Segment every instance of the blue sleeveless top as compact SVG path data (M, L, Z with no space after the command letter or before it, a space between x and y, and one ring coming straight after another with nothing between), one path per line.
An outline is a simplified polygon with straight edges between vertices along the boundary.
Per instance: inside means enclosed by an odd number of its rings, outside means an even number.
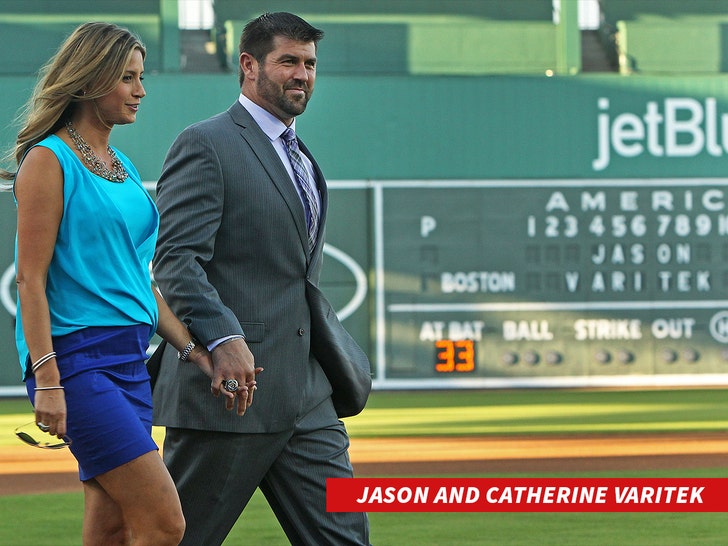
M63 214L47 278L46 293L50 310L52 337L65 335L91 326L125 326L145 324L150 326L150 339L157 327L158 310L151 288L150 266L156 244L159 216L154 202L144 188L137 170L125 155L114 149L130 176L122 183L110 182L90 172L64 141L53 134L36 145L51 149L58 159L64 175L64 193ZM29 358L21 319L22 303L18 297L16 321L16 344L24 373Z

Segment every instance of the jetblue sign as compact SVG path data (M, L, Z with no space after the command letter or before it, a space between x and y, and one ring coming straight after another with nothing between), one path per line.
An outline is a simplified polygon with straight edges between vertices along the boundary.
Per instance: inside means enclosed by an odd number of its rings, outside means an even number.
M609 166L613 156L634 158L646 155L658 158L692 158L704 153L711 157L720 158L728 153L728 113L720 112L716 98L707 98L702 101L689 97L676 97L666 98L661 102L649 100L641 111L613 112L608 98L600 97L597 104L598 155L592 162L593 171L603 171Z

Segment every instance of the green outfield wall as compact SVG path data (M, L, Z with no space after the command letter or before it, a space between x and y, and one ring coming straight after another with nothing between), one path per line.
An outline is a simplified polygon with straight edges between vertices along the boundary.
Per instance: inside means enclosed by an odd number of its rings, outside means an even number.
M133 159L152 194L168 148L183 127L228 108L238 97L235 53L242 24L264 10L294 10L327 32L318 52L316 94L296 127L326 173L331 193L323 286L346 325L371 356L375 388L728 385L728 11L728 0L602 0L598 36L605 55L618 61L609 73L585 72L576 0L372 0L365 2L321 0L215 0L215 24L204 47L218 47L206 72L190 70L190 38L177 24L177 0L0 0L0 147L10 147L18 130L13 120L34 86L36 71L71 28L86 20L106 20L128 26L147 44L146 92L136 124L115 128L111 141ZM0 355L0 395L22 391L13 338L15 295L13 256L15 213L11 193L0 193ZM224 73L213 60L225 58L233 69Z
M464 386L723 383L728 373L728 265L727 161L728 147L728 89L725 77L520 76L470 77L331 76L319 78L314 99L298 123L299 132L317 156L331 185L331 210L323 284L355 336L371 354L377 388ZM185 126L230 106L238 93L235 75L151 75L145 81L147 92L136 124L115 129L112 142L133 158L151 191L170 143ZM14 208L10 193L0 194L0 258L3 272L0 344L7 359L0 374L2 385L20 385L12 338ZM31 77L4 77L0 117L10 121L34 82ZM5 145L12 143L13 128L5 125L0 136Z

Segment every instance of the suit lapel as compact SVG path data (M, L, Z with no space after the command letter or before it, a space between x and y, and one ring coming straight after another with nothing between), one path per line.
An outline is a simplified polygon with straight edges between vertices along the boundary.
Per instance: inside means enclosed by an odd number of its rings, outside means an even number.
M304 249L308 249L308 236L306 227L305 212L297 191L279 157L266 134L262 131L242 105L236 101L228 110L234 122L241 127L241 136L248 144L268 174L271 181L288 206L295 223L301 243Z

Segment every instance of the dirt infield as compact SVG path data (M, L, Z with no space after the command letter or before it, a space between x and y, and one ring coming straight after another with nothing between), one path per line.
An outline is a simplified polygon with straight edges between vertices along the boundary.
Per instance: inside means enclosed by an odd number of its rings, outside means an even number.
M356 476L481 474L486 473L544 473L674 469L728 467L728 432L722 433L700 433L602 436L598 435L567 436L411 438L367 439L353 438L350 453ZM68 450L44 450L19 445L0 448L0 495L81 491L75 461Z

